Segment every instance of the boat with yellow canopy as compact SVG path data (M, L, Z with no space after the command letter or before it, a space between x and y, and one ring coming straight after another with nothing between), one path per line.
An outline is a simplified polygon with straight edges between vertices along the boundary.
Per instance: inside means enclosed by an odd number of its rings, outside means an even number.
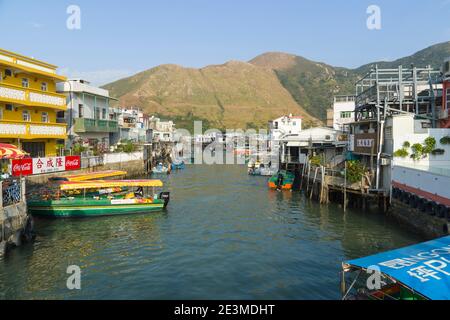
M102 180L76 181L64 181L59 184L59 190L54 193L46 195L44 194L37 198L30 198L27 203L29 212L33 215L38 216L61 217L85 217L115 215L133 213L146 213L161 210L167 206L170 199L170 192L161 192L158 196L155 192L155 188L159 188L163 186L162 180L152 179L143 179L141 180ZM92 196L92 190L98 190L98 195ZM125 188L128 190L124 192L117 191ZM151 187L152 192L150 196L148 191ZM148 192L143 192L145 188Z
M105 171L100 171L85 173L80 173L62 176L61 177L57 177L49 178L49 181L53 181L51 182L58 181L56 182L63 181L80 181L95 180L109 178L125 177L127 175L127 171L117 170L103 170Z

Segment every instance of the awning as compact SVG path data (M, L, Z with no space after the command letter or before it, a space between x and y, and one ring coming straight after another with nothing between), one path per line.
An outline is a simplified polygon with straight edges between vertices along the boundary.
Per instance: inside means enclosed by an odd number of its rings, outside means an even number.
M28 154L24 151L20 149L16 146L11 144L0 143L0 159L20 159L26 157Z
M92 189L101 189L121 187L162 187L163 185L162 180L152 179L144 179L140 180L95 180L80 182L69 181L65 181L60 184L60 190L69 190Z
M301 147L308 146L309 143L308 142L294 141L289 141L287 144L288 147Z
M106 171L102 171L86 173L75 174L58 177L52 180L73 181L84 181L101 179L109 177L125 176L127 173L126 171L116 170L104 170Z
M348 265L365 269L369 268L373 270L374 266L379 268L380 272L396 280L405 286L429 299L438 300L446 300L450 299L450 235L442 238L374 255L345 262Z

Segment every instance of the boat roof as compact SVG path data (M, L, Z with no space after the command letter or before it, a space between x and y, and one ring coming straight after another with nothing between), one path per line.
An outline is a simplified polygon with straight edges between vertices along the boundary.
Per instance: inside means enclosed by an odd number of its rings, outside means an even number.
M348 261L343 264L344 270L351 267L355 267L358 269L370 269L374 270L374 267L378 267L382 273L396 280L406 287L418 293L427 298L435 300L446 300L450 299L450 236L446 236L438 239L382 253L366 257Z
M127 174L127 172L126 171L118 170L106 170L104 171L93 172L87 173L81 173L63 176L49 179L50 180L75 181L80 181L95 180L110 177L123 176Z
M60 185L60 189L63 190L92 189L99 189L121 187L162 187L163 185L162 181L157 179L143 179L141 180L93 180L77 182L78 181L63 181Z

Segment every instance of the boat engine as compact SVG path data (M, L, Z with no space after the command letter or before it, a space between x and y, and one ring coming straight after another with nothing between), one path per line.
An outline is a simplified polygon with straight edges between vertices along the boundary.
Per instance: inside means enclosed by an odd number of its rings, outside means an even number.
M170 199L170 192L161 192L159 196L159 199L164 200L164 206L165 208L168 204Z

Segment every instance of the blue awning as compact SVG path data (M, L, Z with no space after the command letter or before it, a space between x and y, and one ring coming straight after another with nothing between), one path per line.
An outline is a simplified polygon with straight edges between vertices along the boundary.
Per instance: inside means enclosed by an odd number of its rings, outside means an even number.
M393 278L407 287L413 290L427 298L435 300L446 300L450 299L450 235L442 238L374 255L345 262L347 264L365 269L376 269L377 266L380 272Z

